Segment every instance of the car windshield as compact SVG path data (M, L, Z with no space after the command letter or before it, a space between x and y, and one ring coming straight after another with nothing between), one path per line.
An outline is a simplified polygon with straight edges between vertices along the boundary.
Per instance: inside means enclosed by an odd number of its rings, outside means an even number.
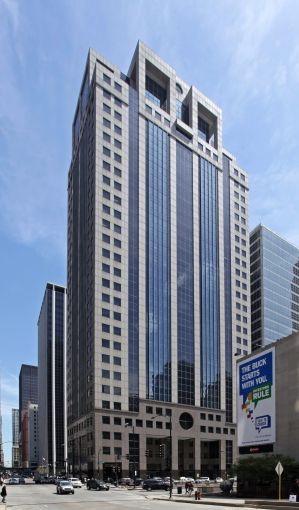
M60 485L70 485L70 482L66 481L62 481L61 483L60 481Z

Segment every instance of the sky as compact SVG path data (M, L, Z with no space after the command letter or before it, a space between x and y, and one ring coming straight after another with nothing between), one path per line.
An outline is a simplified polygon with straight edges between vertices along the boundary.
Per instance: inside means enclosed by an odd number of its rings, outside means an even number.
M193 84L223 109L223 146L237 157L238 164L248 172L250 185L250 228L261 222L299 247L298 152L299 128L299 33L298 29L299 5L298 0L183 0L53 0L49 2L42 0L0 0L0 278L2 290L0 294L0 367L2 391L3 441L11 441L11 407L18 407L18 375L22 363L37 364L37 321L47 281L66 284L66 236L67 174L71 156L71 125L89 46L93 47L125 73L128 68L139 38L177 70L178 75L189 84ZM5 461L10 462L11 443L5 445Z

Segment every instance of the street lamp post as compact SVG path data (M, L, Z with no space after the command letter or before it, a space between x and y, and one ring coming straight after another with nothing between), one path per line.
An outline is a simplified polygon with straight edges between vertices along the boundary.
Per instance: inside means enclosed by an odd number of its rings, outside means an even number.
M170 486L169 499L172 499L172 490L173 486L172 477L172 413L170 412L169 416L168 414L169 420L169 466L170 482ZM158 415L153 417L152 416L152 420L156 420L155 419L160 417L162 415Z
M132 428L133 442L133 447L134 445L133 452L133 466L134 474L133 472L134 489L136 488L136 472L135 455L135 428L133 424L131 425L129 424L131 423L125 423L125 427L131 426Z

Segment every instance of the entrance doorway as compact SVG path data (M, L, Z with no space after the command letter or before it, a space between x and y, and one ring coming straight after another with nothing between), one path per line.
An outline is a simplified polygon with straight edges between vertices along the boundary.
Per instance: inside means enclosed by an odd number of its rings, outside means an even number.
M214 479L218 476L221 476L220 459L220 441L201 441L201 476L208 476L212 479Z
M178 466L179 476L184 476L195 477L195 440L193 439L178 440Z
M113 483L115 482L118 483L118 482L122 476L122 466L120 462L112 463L107 462L103 464L103 480L105 481L109 481Z

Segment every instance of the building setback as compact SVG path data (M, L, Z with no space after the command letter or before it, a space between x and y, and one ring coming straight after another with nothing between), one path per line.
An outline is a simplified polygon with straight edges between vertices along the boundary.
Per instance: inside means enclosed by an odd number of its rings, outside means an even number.
M252 334L252 350L266 346L280 338L285 337L299 330L299 249L263 225L259 225L250 233L250 256L251 278L251 312Z
M13 468L18 468L19 466L19 409L12 409L12 464L11 464Z
M68 186L68 324L67 373L68 455L73 471L99 472L99 476L114 477L115 468L124 475L133 472L159 474L168 472L170 463L174 474L211 475L227 472L236 457L235 353L237 348L245 355L250 349L249 238L247 221L248 195L248 177L222 145L222 110L194 87L184 82L170 66L141 42L138 42L127 76L93 49L89 52L73 125L73 144Z
M38 368L35 366L22 364L19 376L19 414L20 436L20 461L21 467L25 468L29 467L28 436L28 403L37 404L38 397L37 396L37 386Z
M39 375L38 384L39 406L38 410L39 418L39 465L47 466L51 473L61 472L65 470L67 459L66 414L65 396L66 392L65 384L66 370L66 313L67 293L65 287L47 282L38 322L38 357Z

